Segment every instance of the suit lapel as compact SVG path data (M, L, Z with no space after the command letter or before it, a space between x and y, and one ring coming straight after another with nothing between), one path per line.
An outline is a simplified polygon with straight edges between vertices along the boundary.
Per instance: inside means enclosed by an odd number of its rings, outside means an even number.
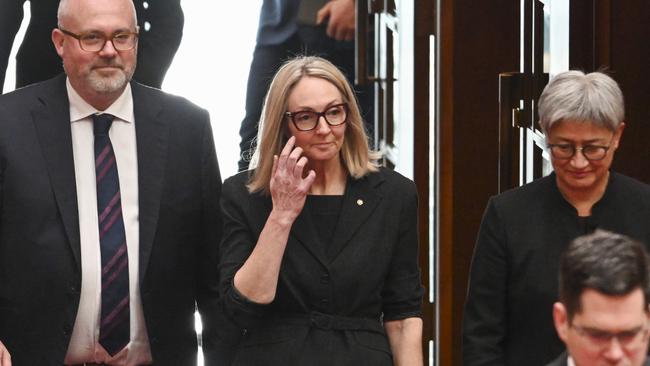
M301 245L324 266L327 266L328 261L322 245L321 246L310 212L305 206L292 225L290 233L290 237L296 240ZM261 206L265 209L259 215L260 220L258 223L258 232L261 232L272 210L272 199L267 196L260 196L261 198L257 201L253 201L257 207L251 207L251 212L257 212Z
M291 232L291 235L299 241L323 266L327 266L328 262L326 255L323 249L323 245L321 245L319 237L315 228L313 220L308 208L304 207L302 211L293 224Z
M69 104L65 83L66 77L62 75L51 81L43 84L43 92L38 98L40 104L32 110L32 118L46 164L47 172L49 176L57 205L60 213L71 250L78 268L81 268L79 222L74 162L70 121Z
M165 168L168 149L169 129L169 124L162 113L162 108L159 100L154 100L143 85L132 83L138 162L139 226L140 235L139 250L139 267L140 281L144 279L149 261L158 220Z
M328 249L328 257L332 263L350 241L359 228L369 217L378 205L382 198L381 194L375 189L383 180L379 174L371 174L363 178L359 179L348 178L348 181L342 207L341 212L332 241Z

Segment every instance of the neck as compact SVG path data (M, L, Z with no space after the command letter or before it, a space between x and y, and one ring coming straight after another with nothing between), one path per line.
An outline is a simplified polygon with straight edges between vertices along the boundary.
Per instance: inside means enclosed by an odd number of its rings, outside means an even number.
M564 185L557 179L558 188L563 196L578 212L578 216L590 216L593 205L603 197L609 180L609 172L602 181L598 182L595 187L589 187L589 189L572 189Z
M310 162L308 168L316 172L316 178L310 189L310 194L321 195L342 195L344 192L347 179L347 172L340 161L340 157L327 161Z

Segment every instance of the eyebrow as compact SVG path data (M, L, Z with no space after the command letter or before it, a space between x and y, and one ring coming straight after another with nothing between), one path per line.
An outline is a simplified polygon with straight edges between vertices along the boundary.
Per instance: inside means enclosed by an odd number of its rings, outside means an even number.
M634 332L640 331L643 327L643 325L639 325L632 328L625 329L621 329L615 332L598 328L586 326L582 326L583 329L590 332L606 333L611 334L615 334L615 335L623 333Z
M576 141L571 139L560 137L556 137L556 139L563 143L575 144L579 143L584 146L585 145L590 145L602 143L609 141L605 138L598 138L579 141Z
M341 104L345 104L345 102L337 100L333 101L332 101L326 104L323 110L325 110L332 106ZM312 107L308 106L301 106L297 107L296 111L315 111L317 110Z
M102 31L97 29L83 30L78 33L80 34L92 34L113 35L121 33L137 33L137 28L136 30L132 30L128 28L121 28L116 30L115 30L110 33L106 33Z

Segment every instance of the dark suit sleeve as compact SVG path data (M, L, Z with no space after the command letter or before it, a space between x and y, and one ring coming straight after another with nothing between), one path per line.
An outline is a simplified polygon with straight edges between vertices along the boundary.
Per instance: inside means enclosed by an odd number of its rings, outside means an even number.
M419 242L418 237L418 201L416 188L413 182L409 181L406 197L402 200L403 204L400 214L399 238L393 253L390 271L387 277L382 293L384 320L396 320L421 316L422 297L424 290L422 286L418 261Z
M3 89L8 63L14 39L20 27L24 15L23 12L23 0L2 0L0 3L0 92Z
M247 210L255 207L249 207L249 194L243 180L236 178L242 178L240 175L226 180L221 202L221 207L224 223L224 233L221 245L221 262L220 266L221 288L226 314L243 329L252 327L263 318L270 306L250 302L236 291L233 285L233 279L235 274L251 254L257 241L257 236L253 234L249 220Z
M180 0L163 0L147 1L148 7L143 6L144 0L134 0L140 28L140 34L138 44L138 54L137 67L133 78L142 84L160 88L167 72L180 45L182 39L184 23L184 15L181 7ZM149 30L144 24L149 24Z
M480 228L471 267L469 286L465 307L462 332L462 345L463 365L467 366L478 365L505 365L504 344L506 335L507 323L506 314L507 274L506 238L502 219L499 214L493 198L488 203Z
M222 231L222 222L219 210L219 199L221 192L221 180L209 118L206 111L202 134L202 181L201 185L202 195L202 233L199 245L198 256L201 268L197 280L197 305L202 321L202 344L206 366L215 365L228 365L225 360L229 359L229 347L223 339L227 339L228 325L224 322L223 312L218 294L218 248Z

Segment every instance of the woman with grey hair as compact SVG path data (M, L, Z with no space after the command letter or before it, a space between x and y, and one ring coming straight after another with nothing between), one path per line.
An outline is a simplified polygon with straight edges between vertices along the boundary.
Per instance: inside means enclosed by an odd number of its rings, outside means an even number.
M552 307L558 295L557 274L560 254L574 238L600 228L624 234L645 243L650 243L650 187L633 179L609 170L625 126L623 96L616 82L607 75L597 72L585 74L578 70L559 73L546 87L539 100L540 125L544 133L554 172L541 179L491 198L488 203L479 232L471 268L469 287L463 322L463 365L546 365L565 349L553 328Z

